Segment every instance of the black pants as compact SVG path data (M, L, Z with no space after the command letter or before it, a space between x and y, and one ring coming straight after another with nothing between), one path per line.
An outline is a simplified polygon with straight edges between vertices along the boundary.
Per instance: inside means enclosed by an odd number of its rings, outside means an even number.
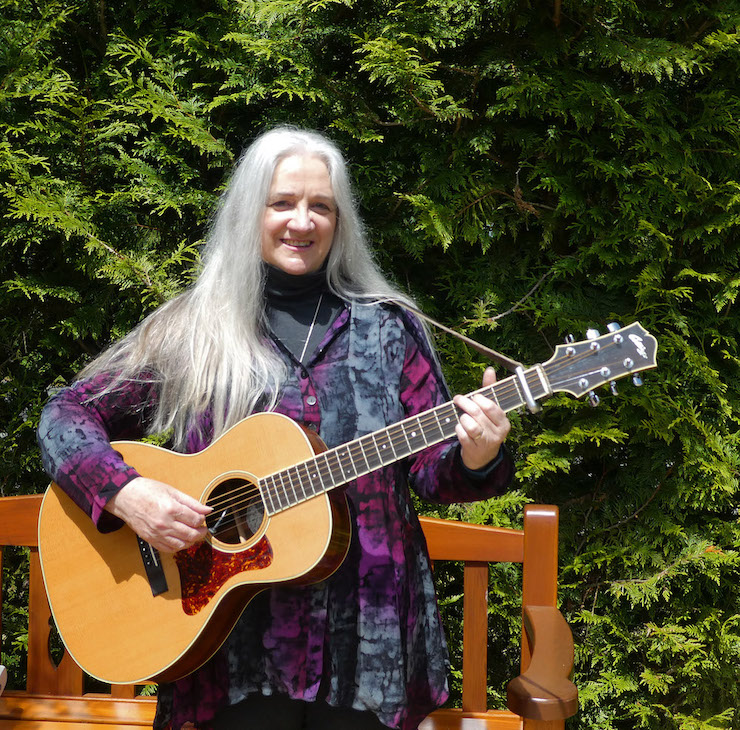
M235 705L226 708L217 715L213 722L213 730L388 730L372 712L332 707L322 701L310 702L294 700L282 695L263 696L253 695Z

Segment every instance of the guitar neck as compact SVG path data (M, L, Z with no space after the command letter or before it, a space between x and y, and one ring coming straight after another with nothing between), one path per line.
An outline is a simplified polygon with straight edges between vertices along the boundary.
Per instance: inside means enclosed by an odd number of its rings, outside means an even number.
M315 457L259 479L267 513L275 514L409 456L431 446L453 437L461 412L451 401L335 448L326 451ZM539 365L474 392L494 400L506 413L527 404L529 395L536 400L551 394L545 374Z

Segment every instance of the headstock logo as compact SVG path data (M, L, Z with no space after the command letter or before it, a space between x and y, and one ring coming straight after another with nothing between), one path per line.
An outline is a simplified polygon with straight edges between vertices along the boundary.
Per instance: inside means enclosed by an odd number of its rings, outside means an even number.
M634 334L630 334L629 338L635 346L637 353L645 359L648 359L647 351L645 347L643 338L638 335Z

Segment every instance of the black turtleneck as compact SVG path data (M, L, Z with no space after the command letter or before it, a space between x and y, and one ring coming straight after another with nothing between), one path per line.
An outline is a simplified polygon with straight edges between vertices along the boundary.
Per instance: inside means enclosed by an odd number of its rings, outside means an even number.
M264 264L266 277L265 282L265 293L268 321L273 334L298 362L316 314L315 323L305 350L304 363L308 361L311 354L328 330L331 323L342 308L342 300L329 291L325 267L315 272L302 275L289 274L269 264ZM321 304L317 313L317 306L321 297Z

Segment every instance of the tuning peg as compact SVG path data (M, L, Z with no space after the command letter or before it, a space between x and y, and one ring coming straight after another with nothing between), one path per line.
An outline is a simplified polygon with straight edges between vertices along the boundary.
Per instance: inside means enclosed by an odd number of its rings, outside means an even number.
M643 384L643 380L640 374L636 373L632 375L632 378L633 384L638 387L642 386Z
M600 343L595 341L600 335L599 331L596 329L589 328L586 333L587 339L592 340L590 347L591 350L595 353L600 350Z
M610 381L610 390L613 395L617 395L618 393L618 389L615 381Z
M608 331L614 334L613 342L616 344L621 344L623 341L623 336L617 332L621 329L621 325L617 322L610 322L607 326Z
M600 399L598 395L593 391L590 391L588 394L589 402L592 407L595 407L599 405Z

